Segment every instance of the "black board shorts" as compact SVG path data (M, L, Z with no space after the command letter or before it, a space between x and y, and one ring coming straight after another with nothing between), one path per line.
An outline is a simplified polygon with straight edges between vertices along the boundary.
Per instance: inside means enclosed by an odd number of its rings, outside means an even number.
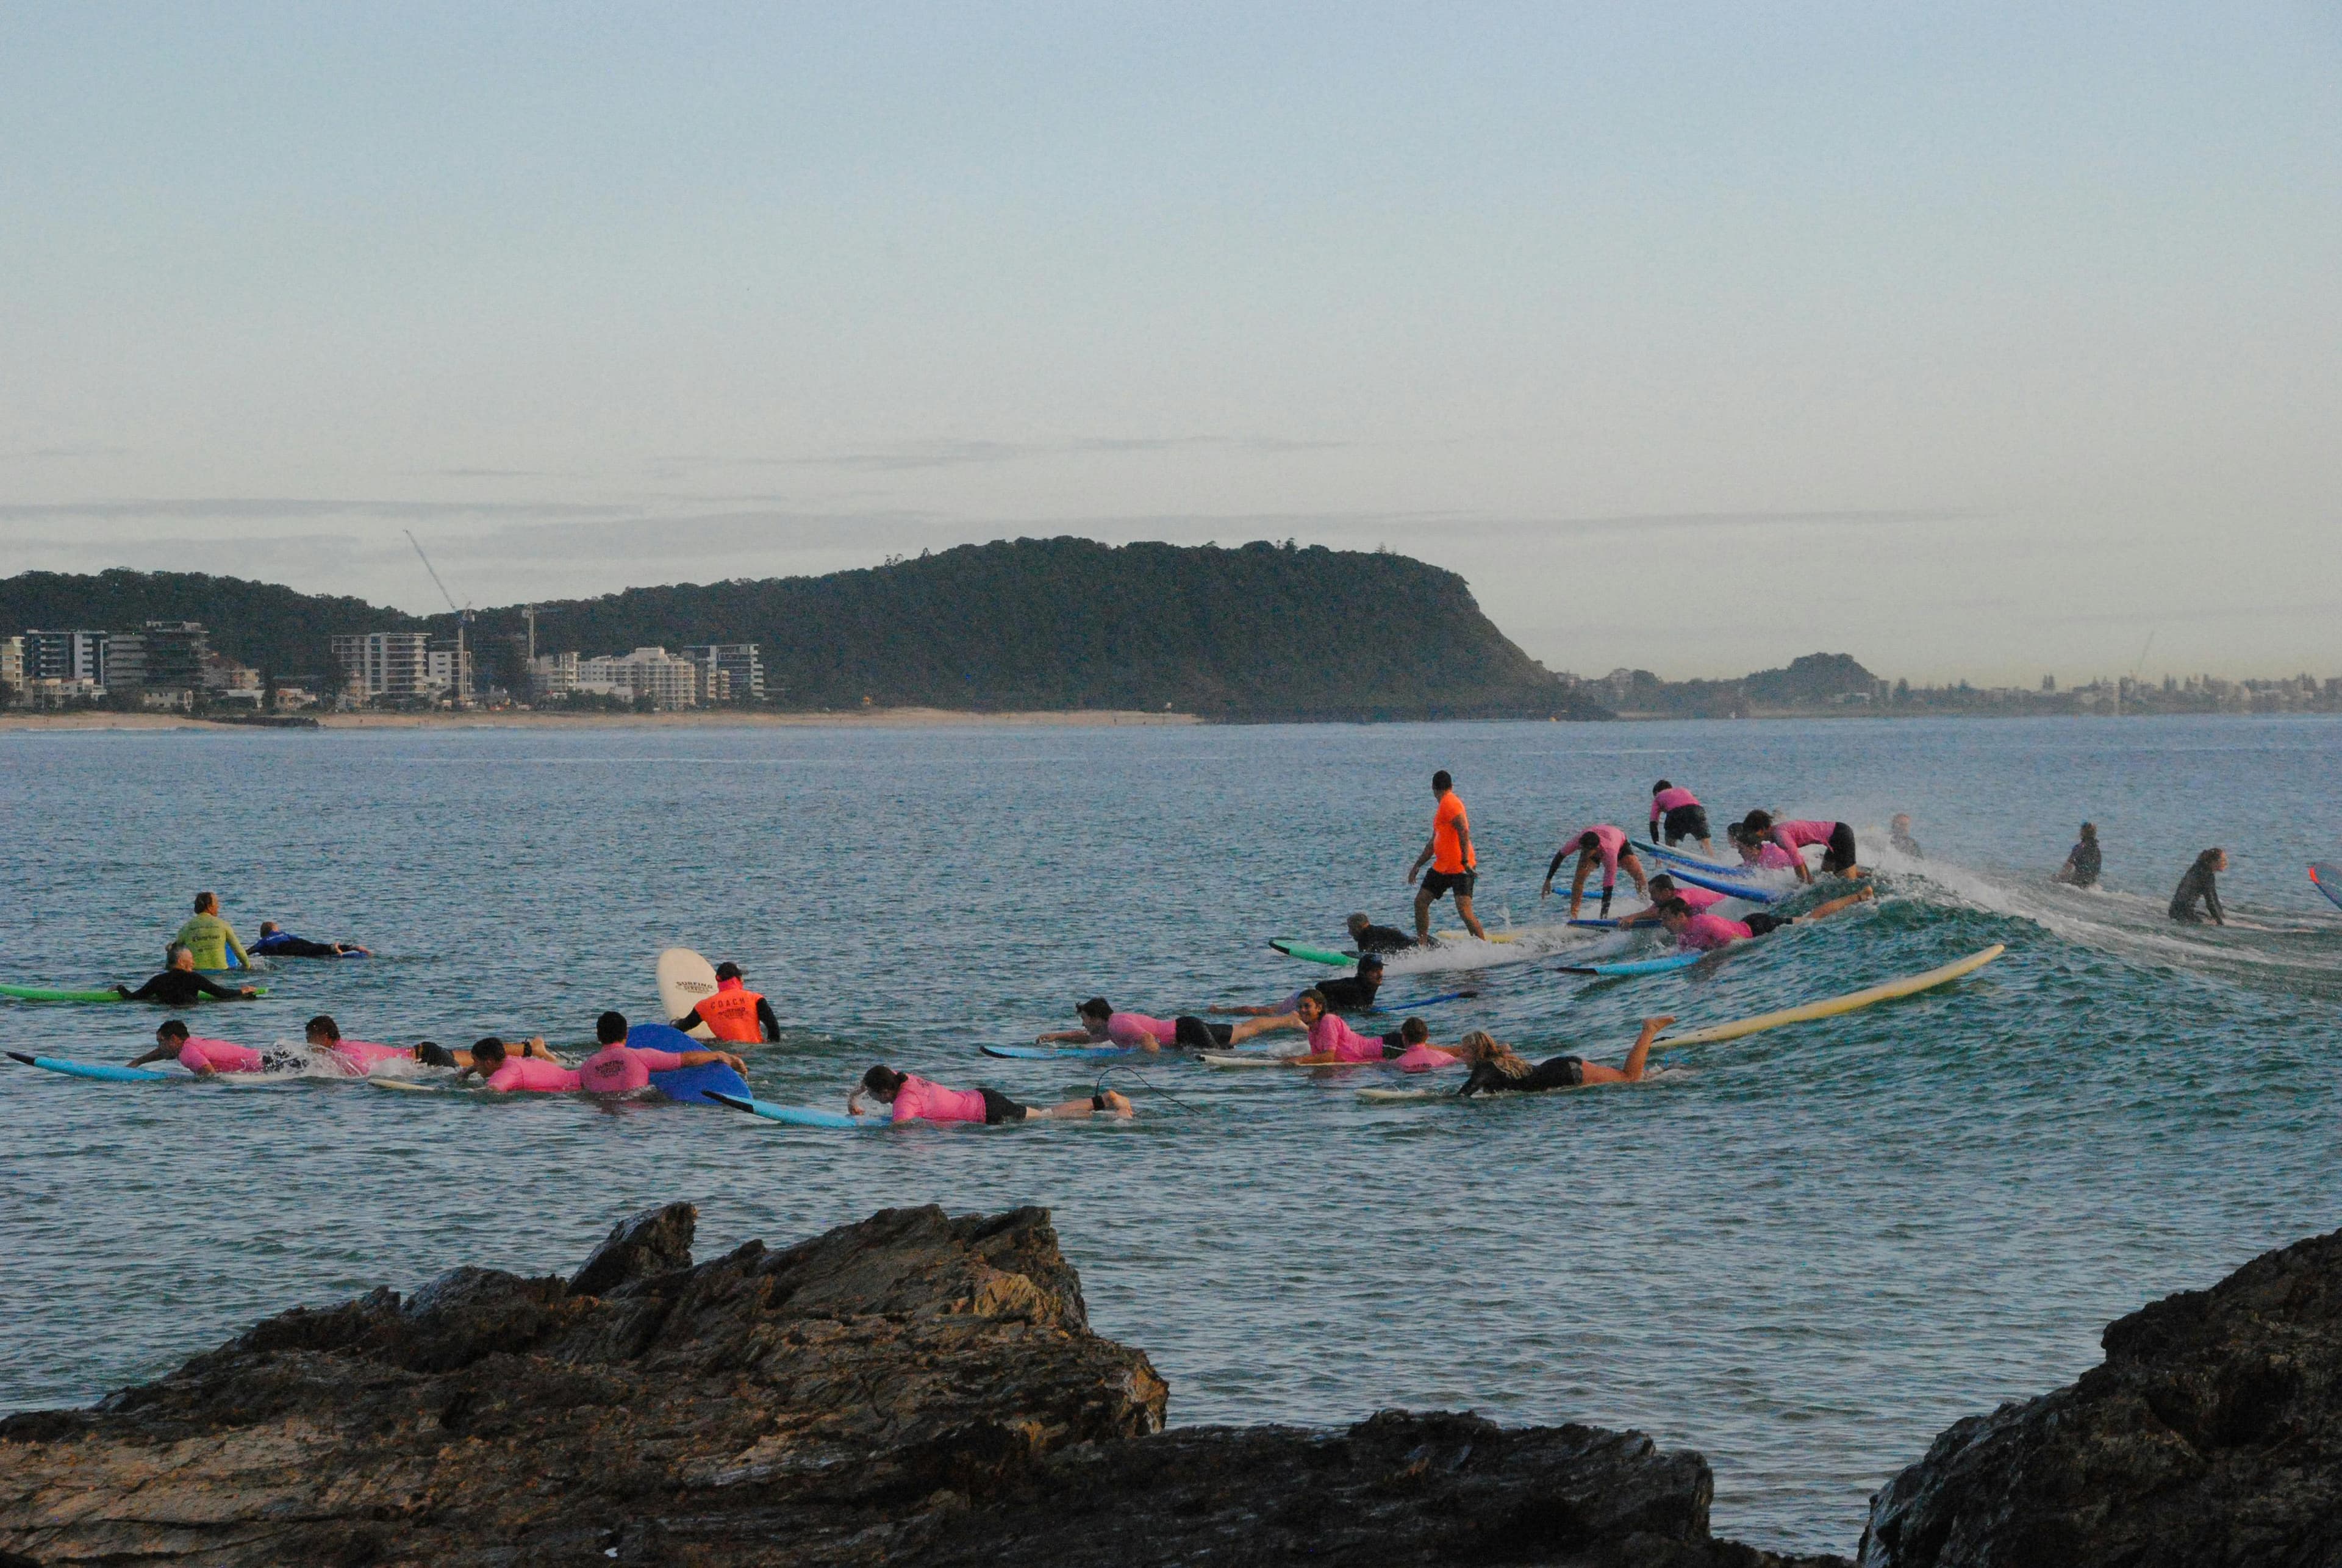
M1026 1107L994 1089L984 1087L977 1090L984 1102L986 1124L990 1125L1022 1122L1026 1116Z
M1434 870L1426 874L1423 884L1425 892L1434 901L1452 891L1460 898L1473 897L1476 870L1467 870L1455 874Z
M1175 1044L1181 1049L1210 1050L1229 1046L1233 1024L1214 1023L1191 1015L1182 1015L1175 1019Z
M1706 841L1712 837L1704 805L1695 804L1670 809L1664 815L1662 828L1666 843L1671 846L1686 838Z
M1843 821L1834 824L1821 867L1826 874L1842 872L1857 868L1857 847L1855 835L1850 826Z
M1762 911L1751 913L1741 922L1749 927L1752 936L1763 936L1779 928L1794 923L1796 917L1777 915Z

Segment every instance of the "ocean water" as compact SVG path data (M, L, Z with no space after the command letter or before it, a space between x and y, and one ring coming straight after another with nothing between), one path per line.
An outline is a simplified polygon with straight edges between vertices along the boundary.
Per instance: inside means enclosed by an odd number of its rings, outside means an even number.
M2106 1321L2342 1219L2341 916L2306 881L2304 862L2342 855L2342 725L2326 718L1145 729L408 731L0 734L0 850L15 906L0 932L0 975L73 986L144 974L202 886L250 938L263 917L376 947L375 961L280 965L265 1002L199 1013L197 1029L262 1044L328 1011L352 1037L404 1042L531 1031L577 1042L605 1006L652 1017L651 958L671 942L742 962L791 1028L751 1062L764 1096L833 1105L873 1060L1038 1102L1092 1092L1099 1070L984 1059L976 1048L1063 1026L1086 994L1159 1014L1275 997L1322 972L1265 948L1279 934L1337 943L1349 909L1403 924L1436 766L1455 771L1482 850L1481 914L1495 926L1550 924L1536 887L1563 832L1594 819L1640 828L1656 775L1698 790L1719 822L1757 804L1854 823L1871 853L1892 811L1911 812L1926 861L1881 854L1877 905L1784 933L1690 974L1593 985L1552 965L1617 940L1560 931L1396 965L1389 1003L1467 985L1480 995L1427 1011L1440 1040L1484 1025L1525 1050L1617 1060L1646 1013L1709 1023L1837 994L2004 942L2008 955L1956 987L1849 1016L1674 1054L1658 1083L1490 1104L1373 1107L1353 1092L1381 1074L1232 1073L1176 1064L1108 1076L1139 1100L1134 1123L841 1134L799 1132L708 1107L395 1094L348 1083L98 1084L2 1063L0 1411L85 1402L222 1342L260 1316L472 1263L565 1273L626 1213L676 1197L702 1205L702 1256L755 1236L785 1243L891 1204L1051 1207L1099 1331L1146 1350L1171 1383L1174 1422L1348 1422L1393 1404L1639 1427L1714 1463L1718 1532L1777 1547L1851 1549L1868 1493L1956 1418L2064 1383L2094 1363ZM5 1047L122 1062L149 1044L154 1010L0 1004ZM2227 846L2229 931L2173 927L2162 905L2196 850ZM2107 886L2086 894L2048 883L2084 815L2101 824Z

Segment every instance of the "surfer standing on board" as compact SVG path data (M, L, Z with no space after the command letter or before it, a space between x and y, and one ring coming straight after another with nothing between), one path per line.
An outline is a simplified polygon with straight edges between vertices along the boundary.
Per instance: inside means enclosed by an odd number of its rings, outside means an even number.
M1486 934L1474 912L1473 895L1476 879L1476 852L1471 841L1467 813L1459 797L1454 793L1452 775L1443 768L1433 774L1432 790L1437 801L1431 838L1408 872L1406 882L1413 885L1427 861L1431 867L1414 900L1417 943L1429 944L1429 911L1434 903L1452 891L1458 915L1473 937L1486 941Z

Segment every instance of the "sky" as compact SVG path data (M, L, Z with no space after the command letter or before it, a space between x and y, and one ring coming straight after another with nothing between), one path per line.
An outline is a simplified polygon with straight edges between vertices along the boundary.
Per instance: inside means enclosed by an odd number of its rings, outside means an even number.
M428 611L442 604L404 535L412 529L459 598L485 605L664 583L825 572L969 542L1036 535L1388 547L1461 572L1497 625L1554 669L1730 676L1825 648L1914 682L2342 670L2342 13L2331 5L93 5L16 2L0 19L0 570L205 569Z

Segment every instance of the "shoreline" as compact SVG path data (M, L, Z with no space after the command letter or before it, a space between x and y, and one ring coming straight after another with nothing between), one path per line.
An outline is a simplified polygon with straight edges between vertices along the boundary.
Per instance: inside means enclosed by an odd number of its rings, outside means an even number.
M734 709L640 714L604 713L575 714L511 710L459 713L319 713L312 714L322 730L539 728L546 729L793 727L918 728L956 726L1017 727L1159 727L1194 725L1204 722L1195 714L1120 710L1085 710L988 713L913 707L830 713L757 712ZM254 727L173 714L74 711L51 713L0 712L0 732L186 730L216 733Z

